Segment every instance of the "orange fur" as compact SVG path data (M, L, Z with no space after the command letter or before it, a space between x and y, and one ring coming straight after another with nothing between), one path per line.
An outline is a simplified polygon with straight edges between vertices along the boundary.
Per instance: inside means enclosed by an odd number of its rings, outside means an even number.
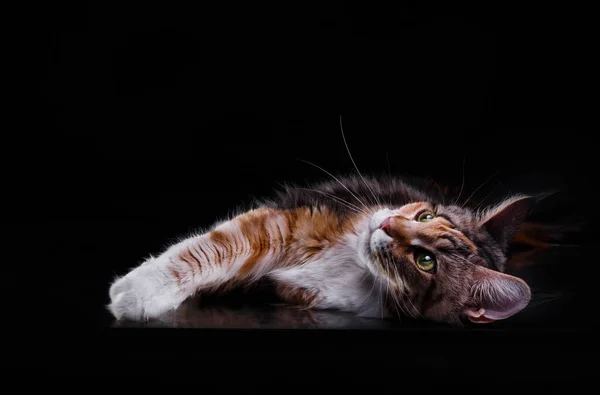
M172 268L170 270L172 274L176 279L178 283L181 283L181 276L179 272L176 269Z
M246 277L254 268L258 261L268 253L270 248L274 246L278 246L278 242L272 243L269 234L269 229L266 227L267 219L274 214L266 210L257 210L248 213L247 215L239 217L236 222L239 224L242 235L248 242L251 255L246 261L240 269L237 275L240 277Z
M344 234L352 230L358 218L358 216L343 220L337 215L324 208L320 209L311 210L307 208L300 208L295 210L286 212L286 217L290 227L291 234L289 250L284 260L290 264L301 263L313 258L319 253L326 248L334 245L340 241Z
M231 265L239 255L247 255L248 257L235 274L234 281L238 282L249 277L264 257L269 253L273 258L272 264L282 267L288 267L301 264L313 258L323 250L337 244L346 232L351 232L359 216L343 219L326 209L314 210L303 208L291 210L279 210L261 208L236 216L228 226L236 226L235 230L227 231L220 227L207 233L211 244L207 246L199 243L180 252L178 257L192 267L196 266L202 273L202 265L199 259L217 265ZM196 255L189 249L194 248Z
M195 271L195 268L200 268L200 262L190 253L189 249L185 249L179 256L179 258L188 264L193 272Z

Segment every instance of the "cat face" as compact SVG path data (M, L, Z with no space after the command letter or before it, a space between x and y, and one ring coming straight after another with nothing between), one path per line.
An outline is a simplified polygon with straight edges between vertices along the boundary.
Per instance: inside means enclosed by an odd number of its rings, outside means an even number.
M371 216L363 246L370 270L387 284L394 309L414 316L441 322L456 323L466 316L473 322L482 323L508 318L521 310L528 304L531 294L528 285L521 279L502 273L506 259L506 248L517 226L523 219L531 202L528 197L516 197L483 213L478 214L457 206L433 205L427 202L416 202L393 209L381 209Z

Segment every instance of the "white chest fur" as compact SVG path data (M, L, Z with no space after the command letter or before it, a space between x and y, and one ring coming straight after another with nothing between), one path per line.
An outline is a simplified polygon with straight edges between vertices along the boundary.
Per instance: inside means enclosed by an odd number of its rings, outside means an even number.
M357 239L356 235L349 235L343 242L325 251L314 260L293 268L277 269L269 273L269 277L297 286L309 291L314 291L318 296L318 308L339 310L351 312L360 316L369 317L383 317L383 296L381 284L372 274L360 259L356 249Z

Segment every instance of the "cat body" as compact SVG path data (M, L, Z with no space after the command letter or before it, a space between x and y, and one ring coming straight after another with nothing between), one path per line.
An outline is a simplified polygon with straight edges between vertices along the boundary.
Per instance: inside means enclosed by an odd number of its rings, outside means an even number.
M321 183L311 188L287 186L272 199L259 202L251 209L216 224L209 230L174 243L157 257L152 257L111 284L109 309L116 318L138 320L158 317L177 308L186 300L200 292L210 292L249 284L265 278L273 281L277 293L284 301L303 308L340 310L365 317L409 316L457 324L464 316L475 322L489 322L510 317L525 307L530 300L530 289L524 281L504 273L507 248L519 225L523 222L532 200L527 196L515 196L479 213L456 204L445 204L443 195L394 178L365 179L361 176Z

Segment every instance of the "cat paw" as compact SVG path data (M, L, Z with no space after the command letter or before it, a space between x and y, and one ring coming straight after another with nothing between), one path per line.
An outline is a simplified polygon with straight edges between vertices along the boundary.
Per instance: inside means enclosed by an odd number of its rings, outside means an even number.
M153 319L170 310L177 308L185 298L186 294L180 284L177 276L173 276L172 271L167 265L151 264L149 265L141 265L113 283L109 290L110 302L108 309L118 320L125 319L132 320Z
M141 299L137 293L133 283L130 278L126 276L117 280L110 288L109 294L111 301L108 307L109 310L117 320L125 319L134 320L140 320L144 316L144 312Z

